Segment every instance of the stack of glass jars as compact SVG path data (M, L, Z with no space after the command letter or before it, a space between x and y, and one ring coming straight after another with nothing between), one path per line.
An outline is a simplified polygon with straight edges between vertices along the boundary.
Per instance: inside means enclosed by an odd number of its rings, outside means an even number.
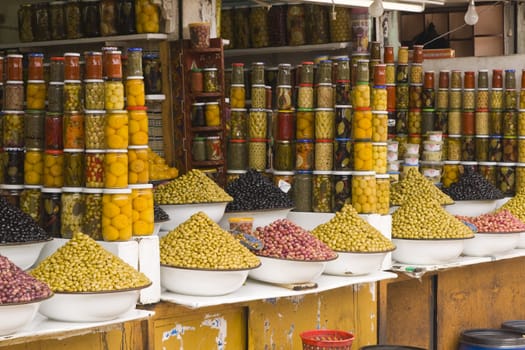
M475 121L474 119L475 115L474 111L475 107L475 73L472 71L466 71L464 74L463 85L464 87L462 93L462 110L460 120L460 133L462 136L461 161L466 162L471 162L476 160L476 146L474 137L475 131Z
M387 152L387 171L393 180L397 180L399 177L400 162L398 160L398 152L397 141L393 141L396 135L396 67L394 59L394 47L390 46L384 46L383 60L385 65L385 76L386 94L387 116L388 120L387 125L387 137L390 142Z
M260 171L264 171L271 166L267 161L268 140L267 129L263 124L267 121L265 111L263 119L262 113L267 106L267 102L265 80L265 72L264 63L260 62L253 62L251 68L251 93L250 126L259 125L256 129L249 130L248 153L248 167ZM240 81L240 74L237 80ZM233 75L232 77L232 85L233 83Z
M230 101L230 110L227 161L227 174L231 175L235 177L245 172L248 165L248 138L253 139L266 139L266 114L263 108L255 109L250 109L248 116L245 97L246 93L244 81L244 63L233 63L231 72Z
M503 162L503 110L504 106L503 81L503 71L500 69L492 69L492 81L491 88L489 92L489 147L488 152L489 162L493 163L495 162L493 171L487 171L486 173L493 172L495 176L491 176L490 179L494 185L498 186L499 181L498 170L498 163Z
M395 98L396 122L395 126L396 134L395 140L398 142L399 148L398 154L400 158L404 158L406 146L408 139L408 117L409 95L409 88L408 81L409 83L408 70L408 47L400 47L398 50L398 63L396 67L396 71L395 78L396 76Z
M506 69L504 72L504 78L505 84L503 100L503 118L501 131L503 136L502 145L503 150L502 159L502 163L498 164L498 186L503 193L508 196L514 195L515 191L515 174L516 162L518 162L518 120L517 122L518 114L518 93L516 89L516 74L514 69Z
M519 101L518 119L517 123L518 147L518 161L516 169L516 191L524 187L525 185L525 69L523 69L521 77L521 87Z
M422 46L415 45L413 52L412 63L409 67L408 72L409 87L408 104L409 111L408 116L408 135L407 144L421 144L422 138L422 119L423 97L423 74L422 63L423 59L422 54Z

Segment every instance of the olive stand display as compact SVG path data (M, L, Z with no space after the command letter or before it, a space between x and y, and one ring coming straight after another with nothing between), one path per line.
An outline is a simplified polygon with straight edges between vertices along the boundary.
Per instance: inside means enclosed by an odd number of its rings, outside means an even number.
M226 162L225 158L226 126L225 118L223 45L221 38L211 38L209 48L190 48L190 40L182 40L171 43L171 54L172 60L171 64L175 134L174 134L176 166L183 172L196 168L201 170L212 169L217 171L213 174L220 185L225 185ZM209 121L196 122L196 115L192 116L192 109L195 103L203 103L207 106L218 101L219 113L219 121L210 125ZM197 68L205 71L210 68L217 68L216 82L210 87L205 81L203 89L192 89L192 68ZM204 160L191 152L195 141L205 142L205 153ZM204 108L201 104L199 113L205 113Z

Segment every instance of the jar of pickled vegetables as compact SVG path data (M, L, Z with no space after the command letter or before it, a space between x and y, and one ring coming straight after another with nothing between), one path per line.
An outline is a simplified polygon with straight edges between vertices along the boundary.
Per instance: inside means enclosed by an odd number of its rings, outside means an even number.
M334 104L334 89L331 83L321 83L317 85L316 92L316 97L317 107L320 108L333 108Z
M284 140L275 141L274 147L275 151L273 161L273 166L275 170L285 171L289 171L293 170L295 165L294 158L294 154L293 145L291 141Z
M102 236L105 241L122 241L129 240L132 235L132 200L131 196L132 190L127 188L123 188L121 189L106 189L103 191L102 206Z
M353 162L353 144L350 138L336 138L334 144L334 170L351 170Z
M335 86L335 105L351 105L352 92L351 91L351 84L348 82L338 82Z
M245 89L244 84L232 84L230 88L230 104L231 108L244 108L245 106Z
M28 80L44 80L44 65L43 61L44 57L42 53L30 53L28 56L28 70L27 74Z
M81 225L82 227L80 231L87 235L96 240L102 239L101 233L102 215L103 210L102 207L102 197L103 189L85 188L82 190L84 199L84 212L82 217L82 221Z
M479 165L479 171L482 176L490 183L495 186L497 186L497 168L496 170L497 163L495 162L481 162L477 165Z
M104 132L106 141L106 148L113 149L127 149L129 142L129 121L128 112L124 110L114 110L109 112L106 116L106 120Z
M485 110L489 108L489 90L487 89L479 89L477 90L476 99L476 108L479 110Z
M329 139L334 137L335 127L335 116L333 108L317 108L315 111L315 137L318 139Z
M85 160L84 162L85 166L85 186L89 188L100 188L104 187L104 164L105 150L97 149L86 149L84 154Z
M73 52L68 52L64 54L64 80L73 80L78 81L81 79L80 66L80 54Z
M147 184L149 181L148 145L140 146L131 146L131 144L128 148L128 184Z
M162 78L161 65L160 58L158 53L152 53L143 55L144 76L145 88L146 94L158 94L162 93Z
M378 214L385 215L389 214L390 206L390 175L386 174L375 175L376 185L376 194L377 198L376 211Z
M208 136L206 139L206 159L210 161L215 161L222 160L223 158L222 145L222 141L220 136Z
M313 171L312 188L312 210L315 212L323 212L328 213L333 211L333 192L332 171Z
M104 87L104 81L101 79L89 79L84 81L84 93L85 91L84 101L85 109L90 110L103 110L105 106Z
M126 188L128 185L128 153L127 149L112 149L106 151L104 158L104 187L109 188Z
M303 139L297 139L295 146L295 170L313 170L314 166L314 145L313 140Z
M463 111L461 114L461 126L462 134L465 135L473 135L475 131L475 113L473 112L467 111Z
M525 138L521 137L518 137L518 162L521 163L525 163Z
M61 202L62 188L48 188L44 187L41 191L42 193L41 220L40 225L51 237L61 238Z
M246 109L238 108L232 108L230 111L230 139L246 139L247 135L248 123L248 118ZM266 115L265 118L266 120Z
M452 110L448 112L448 134L457 135L457 134L461 134L461 122L462 120L461 111L457 110L452 111Z
M30 42L34 40L33 32L32 15L32 4L28 3L27 4L23 4L19 7L17 15L18 17L18 37L21 42Z
M449 103L449 93L448 89L439 89L436 93L436 108L439 109L448 109Z
M266 138L267 124L267 117L265 109L250 109L249 116L248 134L249 138L256 139L262 139Z
M490 111L489 116L489 131L491 135L501 135L503 131L503 112L501 111Z
M2 159L3 171L3 183L8 184L17 184L22 185L24 182L24 150L21 148L3 148L3 154L0 154L4 158Z
M476 111L475 116L475 131L476 135L488 135L489 133L489 112L487 111Z
M313 108L314 106L314 89L312 85L310 84L303 84L298 87L297 106L299 108Z
M362 108L358 108L354 110L352 131L353 133L353 138L356 140L371 140L373 131L372 124L372 111L369 109Z
M24 185L42 185L43 179L43 151L40 149L26 148L23 166L24 170Z
M68 239L72 238L73 234L82 230L82 223L84 212L84 199L81 187L62 187L61 204L61 237Z
M44 134L45 136L45 149L55 150L59 150L63 148L63 119L62 114L52 113L47 113L45 117L45 130Z
M251 86L251 102L252 108L266 108L266 92L265 85L260 85L256 84Z
M64 87L63 91L64 93L63 97L64 107L64 111L69 112L77 111L81 111L83 106L82 101L82 86L80 80L64 80Z
M219 88L218 81L218 69L216 68L204 68L203 71L204 72L203 77L203 91L206 92L216 92L220 90Z
M256 170L261 171L266 169L267 157L267 139L251 139L248 143L248 167Z
M283 110L287 110L292 108L292 89L291 85L278 85L276 89L277 100L277 109Z
M84 153L84 149L78 149L64 148L64 187L80 187L84 185L85 176L84 175L84 164L85 158Z
M193 161L205 161L206 159L206 141L205 137L194 137L192 141L192 145L191 152Z
M503 157L503 138L500 136L490 136L489 141L489 161L494 162L498 162L502 161Z
M43 41L50 40L49 23L49 3L36 3L32 5L32 20L33 36L35 41Z
M208 102L206 103L205 104L205 114L206 126L220 126L221 124L221 116L220 111L219 102Z
M64 104L63 100L64 94L64 84L61 82L49 82L47 93L47 100L48 104L47 109L49 112L58 113L62 113Z
M99 8L100 4L100 0L82 0L81 10L82 16L81 20L83 25L84 31L84 35L87 37L96 37L102 35L100 30L101 26L101 14Z
M122 66L122 55L121 51L112 49L103 50L103 71L107 78L117 80L122 79L123 75Z
M516 162L518 159L518 139L515 137L504 137L502 141L503 153L502 161L505 162Z
M4 110L8 110L21 111L24 109L24 81L10 81L6 81L4 95Z
M460 171L460 162L458 161L446 161L444 162L443 163L443 171L442 169L443 174L441 180L443 187L447 188L451 186L452 184L457 182L459 179Z
M145 105L145 93L144 78L141 76L128 76L126 80L126 103L128 107L143 106Z
M137 33L158 33L160 30L160 22L159 9L157 5L151 0L135 0L135 16L136 29Z
M304 212L308 212L312 211L312 192L313 176L311 171L297 171L294 180L293 193L294 211Z
M332 170L334 162L334 144L333 140L329 139L316 139L314 147L314 169L324 171Z
M376 181L374 172L358 171L360 172L353 172L352 177L352 205L358 213L365 214L375 213L377 210L377 196Z
M248 160L248 145L246 140L242 140L236 139L238 140L229 140L228 144L227 161L227 168L230 170L244 170L247 168Z
M43 186L46 187L53 187L58 188L64 186L64 152L61 150L46 150L44 153Z
M410 85L409 88L409 108L422 108L423 104L422 97L422 92L423 90L421 85Z
M56 82L63 83L64 77L64 66L65 58L62 56L54 56L50 58L49 77L50 82Z
M287 24L287 29L288 37L287 44L293 46L303 45L306 43L305 32L305 20L304 5L300 4L289 4L286 18Z
M525 136L525 110L520 109L518 112L517 125L518 129L517 134L518 132L518 136Z
M372 110L377 111L386 111L387 109L387 91L386 87L377 87L377 86L372 89L371 104Z
M88 149L103 149L106 147L104 138L105 138L105 110L86 110L84 114L85 128L84 132L85 134L85 147Z
M503 109L503 89L499 88L493 88L490 90L489 97L489 105L490 109L495 110L499 110Z
M380 112L374 111L372 115L372 142L386 142L388 138L388 112Z
M335 138L350 138L352 135L352 110L351 106L346 106L336 105L335 112Z
M41 191L43 186L25 185L21 193L20 198L20 208L23 212L27 214L39 225L41 219L42 201L42 195Z
M23 65L22 61L24 56L20 54L8 54L6 57L6 75L5 77L7 81L23 81Z
M120 110L124 108L124 86L121 80L106 80L105 83L104 92L105 108L108 110Z
M516 137L518 132L517 127L518 129L517 120L517 112L513 110L506 110L503 114L502 128L502 132L503 136L508 137Z
M352 172L348 171L333 171L333 211L336 212L340 210L343 206L347 204L351 204L351 184Z
M509 196L514 195L516 187L515 188L516 163L499 163L497 166L497 180L498 188L502 191L504 195Z
M4 111L2 116L3 120L3 138L2 143L4 147L24 147L25 138L24 133L24 119L25 119L23 111Z
M368 84L357 84L352 91L352 104L354 108L369 108L370 106L370 88Z
M395 94L396 98L396 109L408 109L409 107L409 86L407 85L396 85L396 90Z
M84 147L85 134L84 125L84 114L77 112L65 112L63 119L63 142L64 148L78 148L83 149Z

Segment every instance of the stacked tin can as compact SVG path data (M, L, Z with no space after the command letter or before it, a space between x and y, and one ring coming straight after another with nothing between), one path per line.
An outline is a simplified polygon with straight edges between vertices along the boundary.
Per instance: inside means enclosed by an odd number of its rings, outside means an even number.
M351 74L350 59L347 57L341 57L336 60L335 85L336 94L335 100L334 167L333 179L334 183L333 190L333 195L334 211L338 211L346 204L351 202L352 154L352 117L351 84Z
M519 105L517 125L518 125L517 131L518 139L518 161L516 169L516 192L521 189L525 186L525 69L523 69L521 77L521 87L519 101Z
M253 62L251 68L251 86L250 90L251 99L250 124L256 117L260 124L263 123L262 113L254 113L257 112L262 112L266 107L265 69L263 62ZM256 134L250 132L248 144L248 167L260 171L264 171L272 165L267 163L268 137L266 128L260 128ZM255 136L264 136L262 137L253 137ZM266 112L264 116L266 119Z
M233 63L231 71L230 102L230 113L227 160L227 174L229 179L233 179L244 173L248 165L248 139L266 139L266 115L263 109L250 109L249 116L246 107L246 93L244 81L244 63ZM200 151L201 155L199 159L204 160L205 158L204 140L200 140L202 149ZM194 159L197 154L193 154Z
M314 91L314 62L309 61L305 61L300 65L297 92L296 132L295 133L296 140L295 147L295 167L294 192L294 200L295 210L308 212L313 210L313 189L312 184L313 180L314 160L314 145L315 129L314 124L315 112L314 108L315 104Z

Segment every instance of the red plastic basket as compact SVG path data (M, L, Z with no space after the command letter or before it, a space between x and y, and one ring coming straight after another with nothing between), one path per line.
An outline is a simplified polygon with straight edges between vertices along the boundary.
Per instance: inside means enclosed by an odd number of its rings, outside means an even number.
M300 336L302 340L303 350L323 350L327 349L334 350L350 350L352 343L355 338L353 334L345 331L335 330L313 330L302 332Z

